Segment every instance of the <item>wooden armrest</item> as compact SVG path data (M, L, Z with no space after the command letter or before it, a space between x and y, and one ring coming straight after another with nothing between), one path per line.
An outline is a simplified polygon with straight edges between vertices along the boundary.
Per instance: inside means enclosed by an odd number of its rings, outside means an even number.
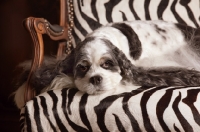
M44 55L44 45L42 36L43 34L47 34L52 40L67 40L68 36L67 27L65 27L65 28L58 25L51 25L46 19L40 18L28 17L30 18L25 19L23 24L24 24L25 27L29 32L32 38L34 46L33 53L33 58L30 73L28 77L27 84L25 91L25 95L24 98L25 102L29 101L31 99L35 96L35 92L31 87L29 82L32 75L35 70L42 64ZM60 44L59 46L58 53L59 51L57 58L61 57L61 55L63 55L65 44Z
M33 58L30 72L27 81L27 85L25 89L24 100L26 102L33 98L36 94L34 90L35 89L32 89L29 82L32 75L35 70L39 67L40 67L43 61L44 53L44 47L42 35L46 34L53 40L62 40L60 41L57 53L57 58L60 59L63 55L65 53L69 54L71 50L75 45L72 45L72 36L71 32L74 24L73 21L73 10L74 12L73 6L73 2L72 0L68 1L64 0L60 0L60 25L51 25L48 21L43 18L38 18L30 17L24 20L24 25L25 27L29 32L32 38L34 46L33 51ZM66 47L67 51L64 51ZM67 48L66 45L66 40L67 42Z

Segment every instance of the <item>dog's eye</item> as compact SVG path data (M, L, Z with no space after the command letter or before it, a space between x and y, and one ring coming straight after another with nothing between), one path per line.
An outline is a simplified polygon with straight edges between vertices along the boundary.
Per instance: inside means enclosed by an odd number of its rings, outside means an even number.
M80 71L85 72L89 69L88 68L87 66L84 66L80 64L77 66L78 70L82 70Z
M106 60L108 61L104 61L106 62L101 65L101 66L106 69L107 69L113 66L113 62L110 60Z

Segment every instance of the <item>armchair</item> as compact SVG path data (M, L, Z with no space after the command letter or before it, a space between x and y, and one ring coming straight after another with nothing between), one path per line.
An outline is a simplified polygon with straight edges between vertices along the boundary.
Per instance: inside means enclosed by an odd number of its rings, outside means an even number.
M34 55L30 73L29 78L36 68L40 66L43 61L44 52L44 46L42 36L42 34L46 34L53 40L59 40L60 42L59 47L57 51L57 57L58 59L65 55L70 53L71 49L75 47L75 42L84 39L84 36L93 30L109 22L115 22L127 20L154 20L158 19L165 20L169 20L174 22L178 22L183 24L187 24L194 27L199 27L200 19L199 14L199 7L197 6L199 3L197 0L189 2L190 1L182 0L179 3L175 0L169 0L165 2L163 1L158 1L161 3L146 1L143 3L137 3L137 1L127 0L123 1L117 0L113 2L111 1L104 3L106 1L93 1L89 2L68 0L60 0L60 25L51 25L47 20L43 18L39 18L29 17L24 21L24 25L29 32L32 38L34 46ZM25 97L25 102L31 99L35 96L34 91L30 88L29 81L27 81L27 85ZM122 9L119 7L128 6L125 4L129 4L130 10ZM153 4L159 4L155 11ZM140 10L137 8L144 6L146 8ZM102 6L97 7L99 3ZM102 9L103 5L105 6L105 9ZM180 9L184 7L186 9ZM75 21L75 26L73 25ZM88 9L91 8L91 10Z
M99 96L91 96L81 93L75 89L66 89L50 91L37 96L32 88L30 87L29 80L32 74L43 62L44 50L42 34L47 34L52 40L60 41L57 54L57 58L59 59L66 55L70 54L71 49L75 47L77 42L84 39L84 36L101 26L109 22L117 22L127 20L155 20L157 19L168 20L185 24L195 27L199 27L200 21L199 19L200 13L198 0L191 1L181 0L178 2L177 0L157 1L152 1L144 0L140 1L126 0L121 1L119 0L112 1L98 0L85 1L77 0L60 0L60 25L51 25L48 21L43 18L39 18L29 17L24 21L24 25L31 35L34 45L34 55L30 73L26 86L24 98L25 102L27 102L24 108L22 108L21 121L25 123L22 127L24 131L133 131L141 131L150 130L154 131L159 130L180 131L187 130L200 130L198 121L194 121L194 127L187 120L193 120L193 117L183 116L185 111L181 111L178 107L185 108L187 103L187 110L191 109L193 115L200 115L194 112L200 111L200 109L189 103L197 103L198 94L200 90L199 88L184 87L168 87L146 88L141 87L137 90L126 90L122 93L116 93L113 95L109 92ZM164 119L163 116L172 116ZM189 128L185 127L184 122ZM174 122L170 123L173 118ZM127 116L119 116L123 114Z

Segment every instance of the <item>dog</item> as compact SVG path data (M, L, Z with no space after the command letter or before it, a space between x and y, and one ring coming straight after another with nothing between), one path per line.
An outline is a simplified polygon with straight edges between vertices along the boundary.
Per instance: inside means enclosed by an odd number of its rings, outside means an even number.
M200 45L200 28L194 28L184 25L161 21L124 21L126 22L115 23L111 23L98 29L87 35L83 41L79 43L75 49L63 60L57 62L57 63L49 65L44 65L37 69L33 75L30 82L31 86L37 91L37 94L52 89L64 88L65 87L72 88L76 87L81 91L90 94L99 94L113 89L117 86L126 87L126 85L136 85L152 87L155 86L200 86L200 60L199 55Z

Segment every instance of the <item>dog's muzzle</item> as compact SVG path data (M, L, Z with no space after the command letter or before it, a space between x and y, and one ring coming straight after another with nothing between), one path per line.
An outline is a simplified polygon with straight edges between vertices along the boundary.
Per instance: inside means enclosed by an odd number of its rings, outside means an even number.
M94 85L98 85L102 82L103 78L101 76L97 75L90 78L90 83L92 83Z

